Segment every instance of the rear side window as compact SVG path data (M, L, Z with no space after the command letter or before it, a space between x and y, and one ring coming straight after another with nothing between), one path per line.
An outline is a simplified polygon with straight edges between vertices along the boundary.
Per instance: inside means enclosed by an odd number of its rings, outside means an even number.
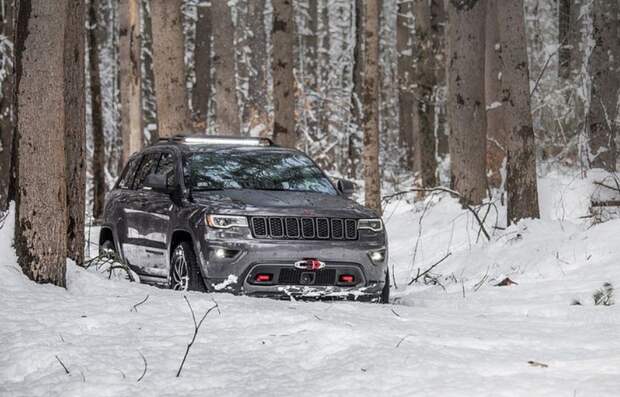
M175 161L174 156L170 153L163 153L159 162L156 173L161 175L165 175L167 178L167 185L170 187L175 185Z
M140 157L135 157L129 161L123 172L118 184L118 187L122 189L130 189L132 184L136 169L140 162Z
M147 176L150 174L155 172L160 157L160 153L152 153L145 156L136 174L133 184L133 189L142 189Z

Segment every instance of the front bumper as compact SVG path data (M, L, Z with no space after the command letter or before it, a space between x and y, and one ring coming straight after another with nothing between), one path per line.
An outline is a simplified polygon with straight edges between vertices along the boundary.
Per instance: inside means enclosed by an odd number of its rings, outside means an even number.
M249 234L232 233L228 231L210 231L197 249L201 270L209 291L226 291L241 294L290 298L316 298L372 300L379 296L385 283L386 268L388 261L385 238L369 238L361 236L359 240L350 241L318 240L283 240L255 239ZM299 273L312 273L312 271L302 271L294 267L295 262L306 258L315 258L325 263L325 268L315 272L311 283L303 282L295 276ZM373 263L369 256L369 252L385 249L385 260L379 264ZM256 275L261 272L273 275L270 282L264 283L256 282ZM344 274L354 276L354 283L339 283L339 277Z

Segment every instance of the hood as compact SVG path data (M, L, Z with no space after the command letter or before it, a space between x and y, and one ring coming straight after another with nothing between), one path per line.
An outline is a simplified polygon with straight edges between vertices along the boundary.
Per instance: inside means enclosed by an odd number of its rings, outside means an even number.
M371 218L377 216L373 211L341 196L337 196L311 192L277 191L229 189L225 190L202 192L193 192L193 198L197 204L206 207L207 211L215 213L246 215L279 215L321 217L321 216L332 217Z

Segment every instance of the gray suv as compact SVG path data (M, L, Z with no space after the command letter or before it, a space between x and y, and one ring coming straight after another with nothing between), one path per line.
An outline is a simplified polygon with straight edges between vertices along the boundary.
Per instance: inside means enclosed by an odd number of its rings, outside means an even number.
M355 299L388 302L389 284L387 240L382 221L376 213L347 198L353 191L352 183L340 180L336 185L302 152L276 146L269 139L204 136L179 136L162 140L131 157L106 202L100 241L101 252L113 252L140 276L141 281L178 290L223 291L258 296Z

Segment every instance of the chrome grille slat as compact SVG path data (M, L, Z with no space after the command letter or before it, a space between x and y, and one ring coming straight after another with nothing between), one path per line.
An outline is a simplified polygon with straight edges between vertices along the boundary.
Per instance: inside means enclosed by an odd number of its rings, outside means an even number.
M292 239L315 240L357 240L358 236L357 231L357 219L317 217L319 218L307 217L295 217L288 216L284 217L276 216L256 216L251 218L250 223L252 234L255 238L262 239Z

